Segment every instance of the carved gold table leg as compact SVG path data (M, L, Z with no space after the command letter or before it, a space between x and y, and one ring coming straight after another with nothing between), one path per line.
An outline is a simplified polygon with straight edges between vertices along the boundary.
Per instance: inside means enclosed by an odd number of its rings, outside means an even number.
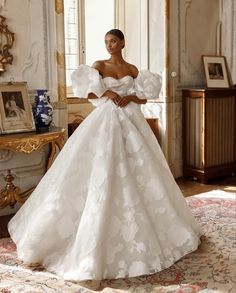
M46 172L49 169L53 162L54 157L56 153L56 146L57 146L59 151L61 150L64 144L63 138L59 138L59 139L54 142L54 141L50 143L50 151L47 162L46 167Z
M49 169L53 162L53 159L56 153L56 147L55 142L51 142L50 145L50 151L48 157L48 159L46 165L46 171Z
M17 188L13 183L14 178L11 173L9 169L8 172L5 178L6 184L6 186L1 190L0 191L0 208L4 208L9 205L12 209L17 201L16 198L19 197L20 190L18 186Z
M4 188L0 190L0 208L4 208L9 205L12 209L14 207L17 202L22 203L24 203L28 197L32 192L34 189L35 188L31 188L22 193L20 193L20 188L14 185L13 182L14 178L9 169L8 172L5 178L6 184L6 185Z
M62 137L58 137L60 138L56 141L55 142L59 150L61 150L63 148L64 144L64 138Z

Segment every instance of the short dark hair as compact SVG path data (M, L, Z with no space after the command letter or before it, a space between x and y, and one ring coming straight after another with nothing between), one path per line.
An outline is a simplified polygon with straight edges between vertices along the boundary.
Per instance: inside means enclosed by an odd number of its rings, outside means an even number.
M112 29L108 31L105 35L106 36L109 34L113 35L117 37L121 40L124 40L125 39L124 36L123 32L121 30L117 29ZM121 48L124 48L124 44L123 47Z

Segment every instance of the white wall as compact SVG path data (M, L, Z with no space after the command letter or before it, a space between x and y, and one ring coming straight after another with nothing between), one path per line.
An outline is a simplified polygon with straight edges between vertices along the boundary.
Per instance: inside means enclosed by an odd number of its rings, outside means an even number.
M0 76L0 82L4 81L8 81L12 78L16 81L27 81L29 89L35 89L48 88L48 70L46 62L47 62L47 34L46 25L44 17L45 10L43 0L33 0L29 1L25 0L17 1L19 0L7 0L5 6L1 12L2 15L6 17L6 22L9 28L14 34L15 39L13 47L11 51L14 57L12 65L7 65L6 70L7 71Z
M179 8L179 20L178 24L179 26L178 39L179 61L178 72L179 82L179 86L198 86L205 85L205 80L202 63L201 55L217 55L217 33L219 18L219 0L198 0L184 1L180 1Z
M236 85L236 0L221 0L220 2L220 6L221 30L222 34L221 51L222 55L226 56L230 74L231 74L232 83Z

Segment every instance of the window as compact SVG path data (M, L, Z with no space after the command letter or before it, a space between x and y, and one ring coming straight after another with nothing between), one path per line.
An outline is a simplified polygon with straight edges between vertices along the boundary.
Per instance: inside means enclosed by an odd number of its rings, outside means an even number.
M71 74L77 67L79 63L78 61L79 59L79 52L78 48L79 42L78 43L79 38L78 23L78 4L77 0L68 0L64 2L64 12L65 22L64 20L65 26L65 41L66 63L66 78L67 86L71 86Z
M86 64L90 65L98 59L102 59L109 58L105 49L104 38L105 33L114 27L114 1L108 0L101 0L97 1L91 0L85 0L85 33L86 39L85 48L85 60Z
M106 32L115 27L115 0L66 0L64 3L65 43L66 65L66 84L67 82L68 95L72 95L71 82L71 73L77 68L79 64L86 64L91 66L93 62L99 59L105 59L109 57L105 49L105 45L103 41Z

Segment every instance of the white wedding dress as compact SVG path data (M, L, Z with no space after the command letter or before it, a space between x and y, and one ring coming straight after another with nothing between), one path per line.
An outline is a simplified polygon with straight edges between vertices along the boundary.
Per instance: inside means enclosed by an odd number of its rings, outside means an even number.
M78 281L91 279L122 278L154 273L169 267L183 256L197 249L201 233L201 229L191 213L170 171L156 138L146 121L138 105L132 102L123 108L119 108L111 101L103 97L92 101L96 106L92 113L86 118L69 139L51 167L42 179L30 197L9 223L9 233L16 244L19 258L26 262L34 262L43 264L47 269L68 280ZM78 96L86 97L89 92L93 92L99 97L106 89L110 89L122 96L134 92L140 97L155 98L161 89L159 77L147 71L141 71L135 80L130 75L117 80L111 77L102 78L95 69L82 65L73 73L73 84L75 92Z

